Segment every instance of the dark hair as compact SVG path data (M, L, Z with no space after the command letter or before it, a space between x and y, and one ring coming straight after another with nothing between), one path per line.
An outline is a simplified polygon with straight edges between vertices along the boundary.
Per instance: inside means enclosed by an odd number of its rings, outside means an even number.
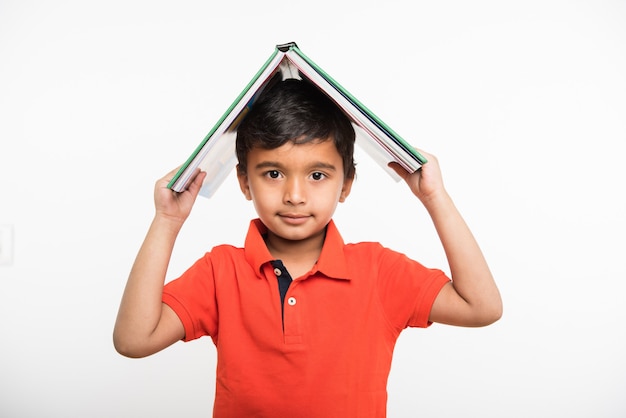
M278 81L264 91L237 128L236 149L239 173L245 173L247 169L247 155L253 148L275 149L290 141L297 145L315 140L326 140L332 137L335 145L343 161L345 178L353 178L355 173L354 153L355 133L350 121L340 108L323 93L307 81L289 79L282 81Z

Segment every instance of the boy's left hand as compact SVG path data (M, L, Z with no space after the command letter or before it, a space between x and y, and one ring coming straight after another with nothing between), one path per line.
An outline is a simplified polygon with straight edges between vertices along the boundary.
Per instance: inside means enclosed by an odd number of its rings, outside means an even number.
M418 197L429 213L442 243L448 260L452 281L441 289L431 309L429 321L461 326L484 326L498 320L502 314L502 301L488 266L475 239L444 187L438 161L435 156L420 151L429 161L413 174L406 172L397 162L389 164L407 183L413 193Z
M413 173L409 173L396 162L389 163L389 166L406 182L413 193L418 198L424 203L430 200L440 192L444 190L443 181L438 161L436 157L421 150L418 151L429 161L419 169Z

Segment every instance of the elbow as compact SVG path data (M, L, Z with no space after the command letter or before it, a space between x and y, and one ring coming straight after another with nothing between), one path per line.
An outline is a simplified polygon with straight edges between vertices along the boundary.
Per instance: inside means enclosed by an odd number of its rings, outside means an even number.
M149 354L140 349L137 345L132 343L132 340L125 338L115 331L113 334L113 345L117 353L125 357L132 358L142 358L148 356Z
M486 309L484 309L480 316L477 319L477 325L475 326L481 327L490 325L500 320L503 314L503 306L501 301L497 302L499 303L494 303Z
M132 358L134 359L147 357L149 354L142 353L141 351L133 349L131 346L119 344L114 342L114 346L116 351L121 355L128 358Z
M496 289L489 297L485 298L479 303L477 312L478 312L477 318L478 322L478 326L488 326L500 320L503 314L503 305L502 298L498 290Z
M486 317L484 321L480 326L487 326L491 325L496 322L500 320L502 316L502 312L499 312L501 313L491 315L491 316Z
M117 353L125 357L132 358L136 358L138 357L133 351L128 344L126 344L122 341L114 336L113 341L113 345Z

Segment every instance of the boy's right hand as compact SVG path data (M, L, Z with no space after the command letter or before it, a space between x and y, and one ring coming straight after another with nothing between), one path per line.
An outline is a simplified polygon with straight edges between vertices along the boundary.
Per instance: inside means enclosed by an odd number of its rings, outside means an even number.
M129 357L143 357L159 351L184 337L185 331L182 323L174 311L162 302L162 294L168 266L177 234L190 213L207 173L198 170L188 189L179 194L166 187L177 171L173 170L155 183L154 196L156 213L133 265L122 299L114 331L114 343L118 352Z
M179 193L172 190L166 187L178 170L178 168L168 173L167 175L156 182L154 193L155 208L157 216L162 216L170 220L182 223L186 220L190 213L202 185L203 181L207 174L199 169L186 190Z

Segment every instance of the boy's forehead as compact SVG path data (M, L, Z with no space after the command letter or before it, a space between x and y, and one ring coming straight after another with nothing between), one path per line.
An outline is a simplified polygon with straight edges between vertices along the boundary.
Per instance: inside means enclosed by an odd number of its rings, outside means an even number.
M301 161L306 160L311 160L328 159L341 161L341 157L333 141L329 139L316 139L305 142L289 141L282 145L276 148L253 147L248 154L248 159L275 159L288 161L295 158Z
M297 138L287 141L280 146L271 148L260 145L252 147L252 150L275 151L281 153L287 153L299 151L301 149L307 149L311 152L327 152L333 149L338 153L339 153L333 140L332 136L324 139L320 138L307 139L304 137Z

